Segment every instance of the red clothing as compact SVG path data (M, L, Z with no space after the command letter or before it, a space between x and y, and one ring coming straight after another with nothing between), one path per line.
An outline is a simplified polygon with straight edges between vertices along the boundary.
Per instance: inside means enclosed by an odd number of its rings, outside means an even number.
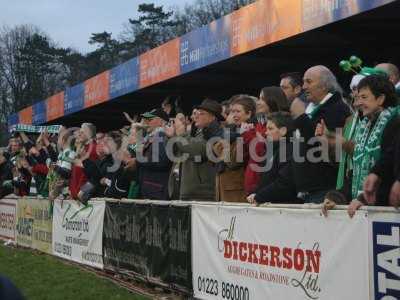
M248 154L245 161L244 184L244 188L247 195L248 195L254 192L258 186L261 176L261 172L257 172L257 170L253 170L254 167L261 164L253 159L257 157L264 157L266 150L265 140L257 138L257 133L265 138L266 125L264 125L257 123L254 129L249 130L243 133L242 137L244 141L244 146ZM254 146L255 141L252 139L260 139ZM256 150L254 154L249 152ZM250 149L253 148L254 150Z
M37 164L32 167L32 171L34 174L41 175L47 175L48 173L48 167L44 164Z
M87 181L87 177L84 171L84 168L77 166L74 165L71 170L71 176L70 180L69 187L70 192L73 199L77 199L80 189ZM90 151L89 158L90 160L94 161L98 159L98 157L96 151L96 147L97 145L95 141L90 142L92 143L86 145L85 147L85 151Z

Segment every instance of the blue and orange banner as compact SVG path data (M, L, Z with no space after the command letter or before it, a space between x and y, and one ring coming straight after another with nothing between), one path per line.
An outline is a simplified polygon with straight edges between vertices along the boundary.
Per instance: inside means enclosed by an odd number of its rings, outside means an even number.
M59 118L63 116L64 116L64 92L61 92L57 94L50 97L46 100L47 108L47 121L51 121Z
M85 88L83 83L70 87L68 87L65 92L64 99L64 115L66 115L74 113L83 109L84 107L84 102Z
M96 76L89 79L84 82L85 91L84 96L84 107L87 108L101 103L106 101L110 99L109 90L109 85L110 71L106 71Z
M180 75L203 67L256 49L309 30L340 20L395 1L396 0L259 0L215 21L155 48L112 69L87 80L83 83L66 89L63 100L54 100L46 102L63 103L64 111L57 103L57 109L53 109L53 105L47 105L47 121L61 117L107 101ZM25 122L31 122L28 111L20 112ZM35 107L34 114L34 123L40 119Z
M181 39L177 38L162 45L143 54L139 56L140 66L140 89L154 84L174 77L180 75L180 56L179 54L180 40Z
M33 110L32 106L28 106L30 107L25 108L19 112L19 123L22 124L32 125L32 122Z
M307 31L333 22L338 21L368 10L393 2L395 0L350 0L342 1L302 0L302 17L303 31Z
M301 19L301 0L262 0L244 7L232 13L232 20L231 35L232 43L231 52L232 56L244 53L258 48L298 33L302 32Z
M110 70L110 86L109 88L110 98L113 99L126 94L134 91L139 88L139 60L136 56L135 58L131 59L124 63Z
M180 38L180 64L182 73L186 73L213 63L229 58L231 55L231 41L230 37L231 25L231 17L228 15L209 24L186 34Z
M41 101L36 103L31 107L33 107L32 122L33 125L40 125L44 123L46 123L47 120L46 111L47 110L46 103L45 101Z
M17 125L19 122L19 117L18 113L13 113L15 114L11 114L8 118L8 128L9 128L14 125Z

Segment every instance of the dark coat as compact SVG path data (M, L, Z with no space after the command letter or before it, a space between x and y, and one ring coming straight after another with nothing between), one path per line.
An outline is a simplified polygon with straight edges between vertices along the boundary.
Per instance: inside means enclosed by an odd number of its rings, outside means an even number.
M285 174L284 171L290 171L289 164L292 158L293 151L291 142L287 141L286 148L285 157L280 157L279 142L273 142L273 155L267 168L271 168L262 174L259 186L257 187L255 199L257 203L263 203L267 202L276 203L297 203L296 191L295 187L288 178L290 178L289 174ZM266 160L263 165L267 164Z
M376 205L381 206L388 206L388 199L391 188L395 180L400 181L400 117L397 117L389 121L384 130L382 139L381 150L381 157L371 171L373 173L380 177L381 183L378 189L376 198L377 200Z
M338 165L336 162L313 162L308 159L307 154L313 147L320 145L318 142L311 145L307 143L315 136L315 131L318 124L323 119L329 131L334 131L338 128L343 128L347 118L350 114L350 110L343 100L340 94L335 93L329 100L322 105L317 113L311 119L305 113L294 120L296 128L300 131L301 136L304 140L299 143L299 149L300 157L304 158L304 162L292 159L290 164L292 169L292 180L296 187L297 192L312 192L328 190L335 188L337 179ZM318 157L318 152L313 156Z
M121 165L119 169L114 173L113 174L110 185L105 188L104 195L106 197L120 199L129 197L128 196L129 188L132 181L135 179L136 175L135 171L127 169L122 165Z
M149 138L149 141L144 144L139 157L137 150L137 166L139 178L140 194L142 199L163 200L168 200L168 182L172 163L168 158L166 149L167 143L167 137L163 131L159 131Z
M12 169L13 167L11 163L7 160L4 163L0 164L0 199L4 197L9 194L13 193L13 189L11 185L12 180L13 178Z
M100 184L100 179L105 178L112 179L113 175L118 169L113 172L112 169L114 162L112 155L108 155L103 158L95 161L89 159L83 160L84 171L88 181L95 185L96 189L96 196L103 196L104 194L105 187Z

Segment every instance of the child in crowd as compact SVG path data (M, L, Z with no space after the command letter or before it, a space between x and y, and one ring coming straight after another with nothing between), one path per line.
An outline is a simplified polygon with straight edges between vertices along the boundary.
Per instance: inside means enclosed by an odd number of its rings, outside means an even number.
M285 112L277 112L270 115L269 114L266 131L267 141L273 143L271 148L269 144L266 149L268 149L265 162L263 165L264 170L261 176L260 183L255 193L252 194L247 197L247 202L255 204L259 204L267 202L293 202L296 198L295 187L291 186L285 178L286 176L282 172L287 166L292 157L293 153L290 138L293 134L294 130L293 122L289 113ZM278 185L280 192L275 195L270 192L272 188L275 189ZM268 198L264 195L269 195L269 198Z

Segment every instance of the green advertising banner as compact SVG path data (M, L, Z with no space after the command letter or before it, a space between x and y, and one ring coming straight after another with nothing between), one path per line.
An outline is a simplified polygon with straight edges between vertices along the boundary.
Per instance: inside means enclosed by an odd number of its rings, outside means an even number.
M45 253L52 254L52 219L50 213L50 202L44 199L22 198L18 200L17 213L17 244L21 246L33 248Z

